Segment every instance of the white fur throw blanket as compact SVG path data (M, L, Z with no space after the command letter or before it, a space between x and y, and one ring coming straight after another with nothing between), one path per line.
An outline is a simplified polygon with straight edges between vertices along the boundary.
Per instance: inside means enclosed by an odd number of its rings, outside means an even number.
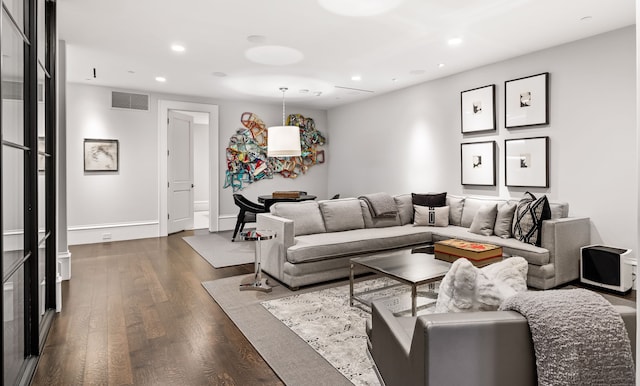
M524 258L516 256L507 258L499 262L478 269L465 258L460 258L455 261L441 282L435 309L435 313L481 311L496 311L503 300L527 289L526 281L528 268L528 263Z
M507 299L500 305L500 310L514 310L526 317L531 331L535 353L539 385L635 385L635 373L629 338L622 318L607 300L594 292L582 289L566 290L534 291L520 293Z

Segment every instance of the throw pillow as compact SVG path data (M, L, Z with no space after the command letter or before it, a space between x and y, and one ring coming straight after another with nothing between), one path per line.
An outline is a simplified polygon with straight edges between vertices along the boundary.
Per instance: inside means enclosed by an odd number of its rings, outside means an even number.
M447 195L446 200L446 205L450 207L450 215L449 222L451 225L460 226L462 218L463 210L465 199L465 197L460 197L449 195Z
M502 238L510 238L512 235L511 231L513 219L517 203L513 202L507 202L497 208L498 209L494 229L494 234Z
M527 290L526 281L528 265L524 257L509 257L500 262L481 268L474 267L466 258L460 258L455 261L441 282L435 308L435 313L456 312L485 311L495 311L505 299L517 293Z
M357 229L361 229L365 227L362 211L359 199L353 198L347 198L343 199L336 199L319 201L318 204L324 220L324 224L327 232L333 232Z
M526 192L524 197L518 204L514 213L513 226L513 237L523 242L538 246L541 246L541 241L542 221L552 218L547 197L543 196L537 199L533 194Z
M449 225L449 206L437 207L429 207L414 205L415 214L414 219L414 224L421 226L428 226L445 227Z
M489 236L493 234L494 227L496 219L497 211L497 204L489 204L491 205L486 205L480 208L476 214L469 229L469 232L486 236Z
M430 207L442 207L446 205L446 192L442 193L434 194L420 194L412 193L412 201L413 205L416 205Z

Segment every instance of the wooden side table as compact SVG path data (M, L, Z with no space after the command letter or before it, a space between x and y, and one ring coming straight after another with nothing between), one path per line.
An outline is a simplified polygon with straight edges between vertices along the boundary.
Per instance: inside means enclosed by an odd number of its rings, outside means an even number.
M273 288L268 285L268 278L262 278L261 263L261 245L262 241L272 239L276 237L276 232L265 230L254 230L250 231L247 231L240 234L243 240L252 241L256 241L255 250L255 256L254 275L248 276L242 280L239 288L241 291L248 290L252 290L264 292L271 292Z

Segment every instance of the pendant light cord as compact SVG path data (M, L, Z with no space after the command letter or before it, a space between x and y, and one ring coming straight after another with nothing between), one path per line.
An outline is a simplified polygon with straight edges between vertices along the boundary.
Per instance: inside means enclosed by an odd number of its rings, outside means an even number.
M282 92L282 126L285 126L285 92L289 89L285 87L281 87L280 89Z

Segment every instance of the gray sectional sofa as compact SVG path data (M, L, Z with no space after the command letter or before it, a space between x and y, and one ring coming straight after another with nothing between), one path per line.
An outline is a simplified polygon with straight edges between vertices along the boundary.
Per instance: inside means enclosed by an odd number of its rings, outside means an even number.
M499 207L510 201L491 197L468 197L447 195L446 202L449 209L449 226L443 227L413 225L413 206L411 193L393 196L398 212L394 218L373 218L367 201L355 198L294 203L277 203L272 206L271 213L257 215L257 228L275 231L278 236L273 240L262 245L262 270L294 290L305 285L349 277L349 260L355 256L364 256L454 238L501 245L506 256L523 256L529 262L527 283L529 287L548 289L579 278L579 248L590 244L590 219L568 217L569 208L567 203L550 203L551 219L543 221L540 247L522 242L512 237L506 238L491 235L487 236L469 232L473 219L481 208L495 204Z

